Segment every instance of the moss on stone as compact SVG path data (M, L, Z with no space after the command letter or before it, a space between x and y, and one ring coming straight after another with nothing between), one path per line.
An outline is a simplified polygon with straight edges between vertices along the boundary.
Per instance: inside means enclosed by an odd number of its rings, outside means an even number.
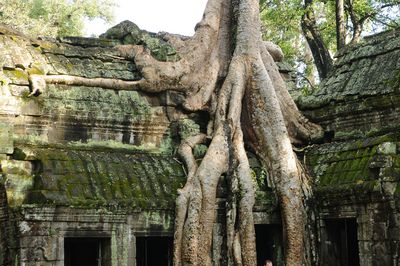
M400 89L400 71L399 69L395 71L393 77L389 79L385 80L385 84L386 84L391 87L397 91L399 91Z
M335 193L344 190L349 191L356 190L361 193L362 189L366 189L365 192L377 189L375 181L380 178L377 174L371 167L371 163L375 160L378 155L378 151L383 144L390 142L395 142L400 139L400 133L395 133L372 138L368 138L356 141L351 141L342 143L321 145L317 148L313 148L306 152L306 161L307 165L316 176L316 185L317 191L322 191ZM397 176L394 172L386 173L388 177ZM400 164L394 159L394 164ZM394 158L398 155L389 155ZM393 147L390 148L393 154Z
M67 143L66 146L72 148L79 148L87 150L115 150L137 152L141 151L142 152L148 152L157 153L161 151L155 147L155 146L151 144L147 145L143 145L137 146L138 145L125 144L117 141L111 140L100 140L102 141L89 139L87 142L76 141Z
M30 75L36 74L39 75L43 75L47 74L47 68L49 67L39 62L34 62L32 63L31 63L29 68L27 69L27 73Z
M360 138L364 136L364 134L362 131L358 130L354 130L352 131L339 131L335 132L335 137L334 135L335 140L341 140L356 139Z
M124 44L128 44L143 45L150 50L152 56L160 61L178 61L180 58L176 51L174 47L155 34L140 29L135 23L128 21L124 21L119 24L111 28L105 33L99 36L102 38L116 39Z

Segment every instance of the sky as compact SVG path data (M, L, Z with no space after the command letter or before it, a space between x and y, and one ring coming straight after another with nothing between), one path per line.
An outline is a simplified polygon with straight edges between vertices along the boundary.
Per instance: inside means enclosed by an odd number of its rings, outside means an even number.
M91 21L87 21L85 24L85 36L98 36L112 26L124 20L129 20L137 24L142 29L153 32L157 32L162 31L190 36L194 35L194 28L196 23L200 21L206 4L206 0L115 0L117 6L115 9L115 19L112 25L105 24L102 20L98 19Z

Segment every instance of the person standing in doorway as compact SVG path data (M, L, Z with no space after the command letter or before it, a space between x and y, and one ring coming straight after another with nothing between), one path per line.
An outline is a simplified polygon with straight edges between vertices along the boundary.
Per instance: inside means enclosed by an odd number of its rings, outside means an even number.
M264 266L273 266L273 264L271 260L267 259L266 261L265 259Z

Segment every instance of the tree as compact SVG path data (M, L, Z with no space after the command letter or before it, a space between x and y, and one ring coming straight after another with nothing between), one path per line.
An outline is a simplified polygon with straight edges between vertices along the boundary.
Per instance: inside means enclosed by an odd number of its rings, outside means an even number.
M356 1L352 0L345 0L345 9L350 19L349 32L352 34L350 43L353 44L358 43L365 28L366 24L370 24L373 28L379 25L384 29L393 28L399 26L396 19L399 17L398 13L400 4L400 0L360 0ZM347 34L346 32L342 34Z
M344 14L345 16L344 9L344 0L336 0L335 3L336 11L335 9L336 25L336 35L337 43L336 45L338 50L343 49L346 44L346 36L345 21Z
M305 13L302 18L302 27L307 41L312 51L314 59L316 65L321 79L325 78L332 67L332 60L329 49L331 45L327 36L332 35L332 28L326 25L335 25L336 45L331 51L334 52L343 48L349 44L355 44L360 41L362 33L366 31L367 26L377 29L383 30L391 27L395 27L398 16L399 0L343 0L327 1L326 4L322 2L326 7L324 12L325 16L324 22L318 22L314 15L314 8L315 4L314 0L304 0ZM335 21L331 20L335 17ZM380 31L376 30L374 32Z
M323 0L260 0L262 7L262 20L264 24L263 34L267 39L275 41L283 48L286 58L293 63L293 66L300 70L300 74L308 76L302 69L311 69L307 61L308 48L303 39L305 39L312 53L314 59L314 63L317 68L320 79L323 79L329 73L333 61L331 55L348 45L354 44L360 41L362 35L374 33L392 28L399 27L400 0L333 0L329 1Z
M313 0L304 0L304 9L305 11L302 17L301 22L302 29L305 37L313 55L315 65L316 65L320 78L325 79L332 68L333 62L329 51L317 26L317 21L315 17L313 6Z
M0 23L10 26L22 32L35 36L50 36L54 37L61 36L79 36L83 34L84 18L90 19L99 18L109 22L113 19L113 14L114 0L75 0L71 1L67 0L54 1L48 0L6 0L0 7Z
M308 196L306 174L293 151L293 144L299 145L322 136L321 128L307 120L298 110L290 95L274 61L282 58L281 50L270 43L264 43L261 38L258 0L208 0L202 21L196 27L195 36L188 38L165 34L163 38L177 49L181 59L175 62L161 62L152 57L142 45L124 45L117 47L126 57L133 58L143 77L140 81L126 81L101 78L93 79L72 76L30 75L32 94L37 95L49 83L91 86L99 86L112 89L139 90L156 93L168 90L182 91L187 97L181 107L190 112L207 111L210 118L207 132L189 136L180 143L179 152L188 169L187 184L180 190L176 203L174 245L174 265L211 265L212 228L216 218L216 192L220 176L225 174L229 185L226 232L229 265L256 265L255 240L253 217L254 191L252 177L246 152L246 148L256 153L274 180L281 209L285 243L285 265L309 264L310 254L308 248L310 244L306 228L307 221L306 200ZM207 152L199 165L194 158L192 150L198 143L209 143Z

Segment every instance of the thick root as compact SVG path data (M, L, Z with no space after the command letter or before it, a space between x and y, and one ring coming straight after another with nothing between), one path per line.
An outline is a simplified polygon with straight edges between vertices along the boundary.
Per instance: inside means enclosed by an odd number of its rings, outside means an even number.
M256 138L257 142L254 146L258 155L264 160L265 165L270 166L270 173L275 182L278 198L280 203L283 226L284 230L285 254L285 265L301 265L303 261L304 250L303 245L304 232L306 220L305 211L303 204L303 199L301 181L301 174L298 170L296 157L292 149L291 141L286 127L285 120L281 107L280 100L274 88L273 83L260 57L253 65L253 85L247 94L247 109L249 112L249 118L252 125L253 134Z
M44 92L46 88L47 84L58 84L74 86L99 87L107 89L118 90L136 91L138 90L155 93L156 92L160 92L164 90L159 88L149 87L145 80L132 81L128 81L109 78L86 78L77 76L63 75L38 75L34 74L29 76L31 91L30 95L38 95ZM183 90L181 89L175 88L178 90Z
M199 182L195 175L198 166L195 159L193 155L193 148L197 145L204 142L206 139L206 135L200 134L188 138L183 141L179 147L178 152L185 164L188 170L187 181L184 187L178 191L178 196L176 200L175 220L174 249L174 257L175 265L180 265L180 260L182 256L182 246L181 246L183 237L182 235L183 231L185 218L188 211L190 195L190 193L194 188L195 186L199 187Z
M324 132L320 126L311 122L301 114L289 93L277 66L274 62L274 56L270 54L268 48L262 45L261 46L260 52L266 72L267 71L276 93L282 110L284 110L283 114L288 132L293 144L306 144L310 142L322 139Z

